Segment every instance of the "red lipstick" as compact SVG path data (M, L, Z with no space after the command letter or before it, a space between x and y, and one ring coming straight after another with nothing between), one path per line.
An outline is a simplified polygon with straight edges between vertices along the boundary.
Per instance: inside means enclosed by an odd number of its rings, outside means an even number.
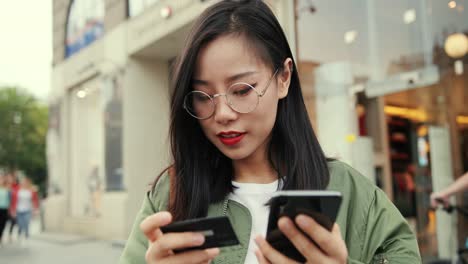
M232 146L240 142L243 138L245 134L245 133L234 131L229 131L225 132L221 132L217 134L218 137L222 143L228 146Z

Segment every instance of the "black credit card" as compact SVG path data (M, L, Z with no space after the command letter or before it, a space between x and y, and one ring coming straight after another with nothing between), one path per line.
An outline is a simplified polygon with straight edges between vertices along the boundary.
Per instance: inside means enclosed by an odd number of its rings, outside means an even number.
M227 216L221 216L219 217L215 217L199 218L175 222L160 228L163 233L180 232L197 232L203 234L205 237L205 242L200 246L185 249L177 251L178 252L190 250L201 249L230 246L239 244L239 241Z

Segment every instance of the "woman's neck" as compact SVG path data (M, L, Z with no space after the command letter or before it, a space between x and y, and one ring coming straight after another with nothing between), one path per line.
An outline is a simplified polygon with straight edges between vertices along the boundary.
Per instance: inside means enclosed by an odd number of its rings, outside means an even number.
M251 157L241 160L233 160L234 174L234 180L238 182L247 183L269 183L273 182L278 179L278 175L268 160L266 155L262 155L260 158L258 155L255 157Z

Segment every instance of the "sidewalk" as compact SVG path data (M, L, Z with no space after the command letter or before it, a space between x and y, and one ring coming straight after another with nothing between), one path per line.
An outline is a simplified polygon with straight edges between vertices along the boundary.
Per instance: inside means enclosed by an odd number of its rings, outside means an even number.
M117 263L121 252L123 248L117 244L107 241L97 240L93 238L73 235L52 233L40 233L39 222L33 221L31 228L31 237L26 244L21 245L14 235L13 243L7 243L8 234L4 234L4 238L3 245L0 249L0 264L20 264L24 263L45 264L64 263L71 264L94 263L113 264Z

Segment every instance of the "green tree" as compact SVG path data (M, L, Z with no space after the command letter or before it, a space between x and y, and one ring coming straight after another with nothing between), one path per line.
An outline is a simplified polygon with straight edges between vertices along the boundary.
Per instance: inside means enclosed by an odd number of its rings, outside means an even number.
M0 166L7 170L13 170L17 169L23 171L33 182L39 186L41 194L44 195L46 188L47 170L45 146L46 146L46 136L48 125L48 110L46 105L38 101L35 97L23 90L15 87L0 87Z

